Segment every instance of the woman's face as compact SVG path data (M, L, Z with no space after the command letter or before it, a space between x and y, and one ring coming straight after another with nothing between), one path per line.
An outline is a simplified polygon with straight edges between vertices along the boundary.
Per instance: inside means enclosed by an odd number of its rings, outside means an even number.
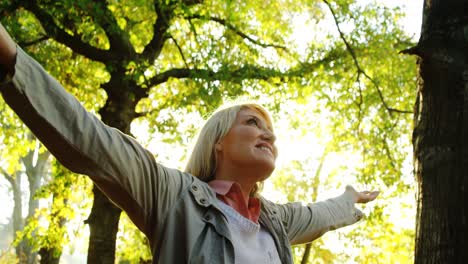
M215 146L217 154L218 166L224 166L224 168L233 169L240 168L244 170L251 167L253 171L261 171L261 176L268 177L273 171L275 167L275 161L277 157L277 149L274 143L276 139L271 129L262 115L256 110L245 108L239 111L231 128L227 134Z

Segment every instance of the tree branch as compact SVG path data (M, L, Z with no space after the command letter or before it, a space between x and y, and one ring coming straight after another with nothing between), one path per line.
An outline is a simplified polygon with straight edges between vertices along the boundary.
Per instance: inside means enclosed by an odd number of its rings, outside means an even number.
M168 37L166 33L169 27L169 23L173 16L174 9L173 5L163 5L161 1L154 1L154 8L156 12L157 16L156 22L153 25L153 36L151 40L145 47L143 53L142 51L141 57L146 59L152 63L159 55L161 51L164 44Z
M79 35L74 36L69 34L62 29L54 22L54 18L49 14L38 6L36 1L26 2L26 0L23 4L25 9L33 13L37 18L40 22L47 34L57 41L71 48L75 52L96 61L107 63L113 60L113 55L111 52L99 49L92 46L82 41Z
M312 63L302 63L297 68L293 68L288 71L279 71L274 69L252 65L246 65L242 67L226 65L217 71L206 69L174 68L158 74L148 80L149 87L153 87L165 82L171 78L181 79L186 78L197 78L206 80L233 81L237 79L259 79L266 80L273 77L303 77L305 73L310 72L322 65L330 62L343 55L335 51L332 51L325 56L323 58Z
M30 172L34 169L33 162L34 151L30 151L23 157L21 157L21 160L26 169L26 173ZM30 176L29 174L28 176Z
M396 163L393 157L388 143L386 134L385 133L382 139L382 143L385 150L386 155L390 162L390 166L395 169L397 168L395 164Z
M211 16L192 15L184 17L189 20L193 19L197 19L208 20L216 22L222 25L232 31L236 34L245 39L246 39L252 43L261 47L266 48L271 47L287 51L287 48L284 46L273 44L264 43L258 40L257 40L243 32L233 25L224 19L219 18Z
M49 163L50 152L47 150L44 151L38 154L36 166L35 166L37 170L43 172Z
M3 3L0 3L0 17L5 18L3 17L7 17L11 14L14 14L20 6L19 1L7 1L9 2L3 1Z
M257 79L266 80L272 77L291 77L292 75L301 76L304 74L298 70L287 72L281 72L266 68L256 67L252 65L246 65L246 66L233 70L229 70L230 66L226 66L222 69L218 71L215 71L207 69L174 68L156 75L148 80L149 87L153 87L165 82L171 78L180 79L188 78L197 79L201 79L211 81L217 80L222 81L230 81L252 79ZM149 111L137 113L137 117L145 116L155 111L154 109Z
M49 39L51 39L47 36L43 36L39 38L38 39L26 42L22 42L18 43L18 45L24 48L25 47L33 46L34 45L43 41L45 41Z
M355 51L347 40L343 32L342 31L335 12L328 1L329 0L323 0L329 9L333 17L336 26L340 36L353 60L358 73L358 80L360 74L364 75L373 84L377 91L380 99L385 109L386 109L390 116L392 116L393 112L402 113L407 113L411 114L414 111L402 110L390 107L385 100L379 85L373 78L368 75L360 65L357 58Z
M417 46L410 47L410 48L399 51L399 54L414 55L421 57L422 53L420 48L419 45L415 45Z
M172 36L170 36L170 39L173 41L177 48L184 62L186 68L189 68L187 61L183 52L176 39Z
M130 41L128 33L120 28L114 16L107 6L107 1L103 0L97 0L95 4L91 6L94 8L88 8L90 14L94 19L101 27L105 31L110 43L110 50L114 53L118 54L127 58L134 58L136 54L133 46Z
M10 174L4 169L1 166L0 169L0 174L4 174L2 175L9 181L12 186L14 186L15 182L14 181L14 177Z

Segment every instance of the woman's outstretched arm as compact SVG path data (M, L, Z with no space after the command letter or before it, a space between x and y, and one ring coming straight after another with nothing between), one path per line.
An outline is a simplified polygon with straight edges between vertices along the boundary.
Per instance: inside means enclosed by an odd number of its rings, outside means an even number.
M9 72L13 72L14 69L15 59L17 51L16 45L1 23L0 24L0 67L1 67Z
M348 185L342 195L328 200L314 203L304 206L300 203L293 203L282 205L275 205L277 212L287 231L289 241L293 244L297 244L308 243L318 238L328 231L353 224L360 220L363 215L361 211L355 207L355 203L366 203L375 200L379 193L378 191L369 192L369 191L358 192L352 187Z
M88 175L108 197L125 211L139 228L145 232L157 224L177 198L179 193L194 179L178 171L166 168L156 163L152 154L130 137L113 128L109 127L103 123L94 115L86 111L78 101L70 94L34 60L15 44L4 28L0 24L0 64L9 70L10 75L7 82L0 85L0 92L7 103L17 114L36 136L63 165L75 172Z

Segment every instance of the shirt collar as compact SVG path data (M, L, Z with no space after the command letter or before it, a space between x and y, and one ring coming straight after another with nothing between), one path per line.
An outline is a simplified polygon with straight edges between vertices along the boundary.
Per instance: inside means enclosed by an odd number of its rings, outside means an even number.
M256 223L258 223L260 212L261 205L259 199L255 197L250 197L247 202L242 194L241 187L239 183L233 181L221 180L214 180L207 183L216 193L220 200L234 209L240 214L245 217Z
M213 180L209 182L208 183L208 184L217 194L225 196L223 195L225 195L231 190L232 186L235 182L234 181L222 180Z

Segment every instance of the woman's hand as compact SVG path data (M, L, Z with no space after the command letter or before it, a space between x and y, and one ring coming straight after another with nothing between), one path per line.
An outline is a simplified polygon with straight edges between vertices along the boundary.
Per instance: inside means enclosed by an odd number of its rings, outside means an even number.
M0 66L12 73L14 70L15 60L17 51L16 44L12 39L1 23L0 24Z
M355 190L352 186L348 185L346 187L345 193L352 195L350 196L354 198L354 202L357 203L367 203L376 199L376 198L380 192L378 191L365 191L359 192Z

